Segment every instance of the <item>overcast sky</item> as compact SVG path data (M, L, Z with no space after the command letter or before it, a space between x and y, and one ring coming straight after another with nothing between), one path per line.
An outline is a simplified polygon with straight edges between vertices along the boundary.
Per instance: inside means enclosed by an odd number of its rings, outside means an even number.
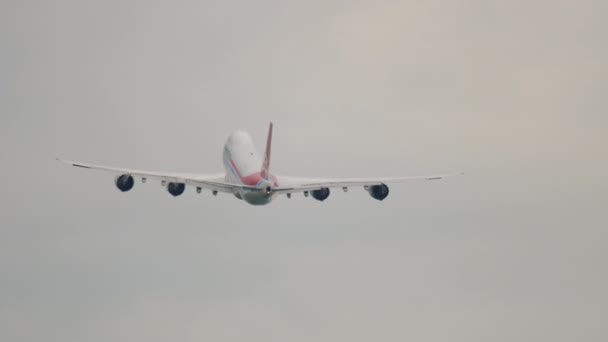
M608 207L608 103L607 1L166 1L0 1L0 249L0 340L5 341L496 341L608 341ZM250 131L261 148L270 119L275 123L272 171L296 176L327 177L398 176L464 171L467 175L439 182L417 182L394 185L387 200L377 203L365 191L335 192L323 203L299 196L280 198L267 207L252 207L228 195L197 194L191 189L176 199L151 181L124 195L115 189L111 175L67 167L54 161L55 157L141 169L209 173L222 172L221 151L228 134L239 127Z

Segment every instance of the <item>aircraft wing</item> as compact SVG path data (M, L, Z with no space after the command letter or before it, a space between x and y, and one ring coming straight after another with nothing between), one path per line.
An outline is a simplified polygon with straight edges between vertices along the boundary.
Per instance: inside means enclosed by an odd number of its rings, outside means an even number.
M442 175L416 176L396 177L374 178L331 179L296 178L290 177L278 177L281 186L272 190L273 192L279 194L287 194L310 191L320 190L326 188L334 188L365 187L375 186L390 183L401 182L415 180L423 180L428 181L437 180L460 174L446 174Z
M224 179L224 174L204 175L195 174L173 173L146 171L95 165L57 159L59 161L72 166L80 168L111 172L117 175L121 175L126 174L131 176L136 179L145 180L153 179L168 183L181 183L210 190L232 194L240 190L251 191L261 191L258 188L242 185L227 183Z

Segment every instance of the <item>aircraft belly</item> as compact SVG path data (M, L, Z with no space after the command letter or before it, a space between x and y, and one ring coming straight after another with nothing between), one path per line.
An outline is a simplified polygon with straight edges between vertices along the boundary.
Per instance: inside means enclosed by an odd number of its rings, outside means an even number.
M247 193L243 195L243 199L248 203L252 205L264 205L269 204L272 200L272 196L269 196L263 193Z

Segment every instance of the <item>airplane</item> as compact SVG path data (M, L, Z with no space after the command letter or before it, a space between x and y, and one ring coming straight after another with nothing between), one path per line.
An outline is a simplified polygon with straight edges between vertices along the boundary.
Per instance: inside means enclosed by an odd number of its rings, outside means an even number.
M294 193L302 193L306 197L310 196L319 201L324 201L330 196L330 189L341 189L346 193L350 187L361 187L368 192L371 197L380 201L386 199L389 194L389 189L386 183L414 180L438 180L452 175L417 176L350 179L332 179L298 178L275 175L270 172L270 167L273 127L272 121L269 126L264 156L262 160L256 149L250 134L241 130L234 131L228 138L223 148L223 161L225 173L208 175L158 172L109 167L82 163L59 159L62 162L80 168L111 172L115 174L115 186L122 192L130 191L135 186L135 179L139 179L144 184L150 179L160 181L161 185L172 195L176 197L183 194L187 185L195 188L197 193L201 193L203 189L210 190L214 196L220 193L229 193L251 205L266 205L278 196L283 195L290 199Z

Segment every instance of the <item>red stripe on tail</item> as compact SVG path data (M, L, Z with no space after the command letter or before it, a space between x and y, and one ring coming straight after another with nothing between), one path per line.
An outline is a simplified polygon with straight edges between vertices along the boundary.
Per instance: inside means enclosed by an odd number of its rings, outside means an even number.
M261 172L261 176L266 179L268 179L270 175L269 171L270 163L271 151L272 139L273 123L271 122L269 126L269 128L266 146L265 154Z

